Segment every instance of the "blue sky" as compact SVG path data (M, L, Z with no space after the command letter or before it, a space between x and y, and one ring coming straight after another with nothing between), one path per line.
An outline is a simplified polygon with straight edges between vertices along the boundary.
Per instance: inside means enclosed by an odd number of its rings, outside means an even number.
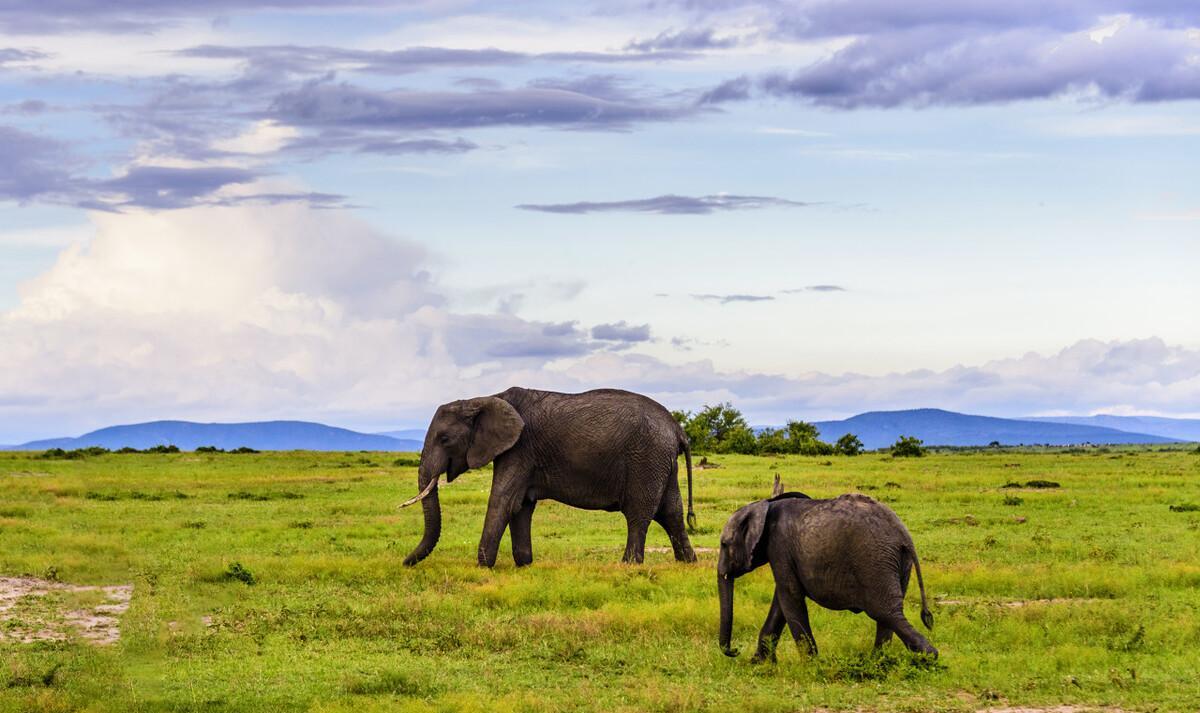
M0 6L0 441L76 433L112 423L164 418L227 420L303 417L371 430L423 424L437 402L521 385L568 390L614 385L644 391L676 409L731 399L756 422L839 417L870 409L933 406L1000 415L1119 413L1196 415L1200 387L1200 283L1193 274L1200 259L1200 10L1156 0L918 1L504 3L283 0L268 2L50 1Z

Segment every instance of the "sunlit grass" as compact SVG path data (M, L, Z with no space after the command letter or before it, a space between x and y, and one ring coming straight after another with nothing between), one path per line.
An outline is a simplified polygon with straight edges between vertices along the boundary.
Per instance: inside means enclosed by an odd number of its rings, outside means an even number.
M388 454L338 453L114 455L67 461L0 453L0 576L52 574L74 584L135 584L119 645L101 649L81 643L0 644L0 710L323 710L704 710L781 711L809 708L881 710L973 710L1005 703L1114 705L1130 709L1195 710L1200 702L1194 680L1200 667L1200 512L1169 508L1200 501L1200 454L1131 450L1118 452L937 454L923 459L713 456L720 467L696 472L699 564L675 564L664 532L652 525L645 566L621 565L625 522L618 514L579 511L554 503L540 503L534 519L534 566L517 571L504 544L494 571L474 566L491 471L471 472L443 490L443 540L430 558L411 570L400 562L420 537L420 510L396 511L396 504L416 491L414 466ZM889 504L909 524L922 561L937 625L930 638L943 655L935 666L916 661L894 642L881 656L869 655L874 625L863 616L809 607L821 654L815 660L782 643L777 667L724 658L716 648L715 552L720 527L734 508L768 494L776 471L788 487L821 498L859 489ZM735 644L750 649L771 598L771 575L765 568L738 581ZM1059 482L1060 488L1001 488L1038 479ZM909 594L909 617L916 621L916 587Z

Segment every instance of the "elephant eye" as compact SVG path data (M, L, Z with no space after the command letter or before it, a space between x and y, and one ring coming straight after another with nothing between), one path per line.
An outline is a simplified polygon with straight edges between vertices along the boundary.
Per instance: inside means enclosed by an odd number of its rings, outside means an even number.
M438 437L439 442L443 444L447 444L449 442L449 438L448 435L444 434L440 434Z

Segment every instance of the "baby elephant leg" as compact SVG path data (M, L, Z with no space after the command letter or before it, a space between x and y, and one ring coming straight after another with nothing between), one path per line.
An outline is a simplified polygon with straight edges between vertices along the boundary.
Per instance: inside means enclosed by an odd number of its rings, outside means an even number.
M756 651L751 659L751 663L759 663L765 661L776 662L776 646L786 622L779 600L778 590L776 590L766 619L760 632Z
M796 586L781 586L777 579L776 598L780 604L784 617L796 643L805 647L810 655L815 656L819 652L809 622L806 599L806 595L802 587Z
M879 649L891 640L894 632L887 624L877 621L876 624L876 633L874 643L874 648Z
M904 616L901 608L882 617L876 618L877 627L886 625L898 636L908 649L914 652L930 655L935 658L939 655L937 649L931 645L929 641L910 624ZM877 643L879 640L879 634L877 628Z

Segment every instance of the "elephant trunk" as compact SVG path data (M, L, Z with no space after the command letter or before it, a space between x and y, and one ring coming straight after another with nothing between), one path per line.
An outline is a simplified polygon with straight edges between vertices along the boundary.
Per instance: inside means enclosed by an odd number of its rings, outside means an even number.
M730 647L733 621L733 602L734 580L731 576L718 574L718 585L720 605L720 615L719 644L722 651L727 657L738 657L739 651Z
M436 481L440 474L433 465L429 463L423 457L422 465L419 469L418 484L419 489L423 491L427 488L433 487L421 501L424 519L424 528L422 538L416 547L403 562L407 566L412 566L424 559L432 552L440 537L441 525L441 515L438 489Z

